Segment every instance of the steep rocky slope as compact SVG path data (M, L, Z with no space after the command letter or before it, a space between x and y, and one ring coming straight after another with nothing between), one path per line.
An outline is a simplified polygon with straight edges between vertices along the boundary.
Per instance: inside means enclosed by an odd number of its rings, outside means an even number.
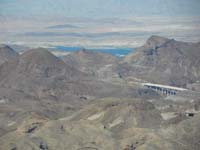
M147 128L154 129L160 125L162 119L158 111L150 103L143 101L127 99L111 99L107 99L99 100L99 102L93 102L87 107L72 116L73 117L62 118L56 121L49 121L44 118L43 119L34 115L32 115L25 120L22 124L18 126L16 130L1 137L0 140L0 148L9 149L15 148L18 149L40 149L42 144L44 147L44 149L58 149L62 150L67 149L106 149L112 149L114 150L126 148L126 144L130 144L136 142L140 145L147 140L139 141L142 139L136 139L132 141L125 139L128 138L132 139L137 138L142 138L140 134L148 134L151 132ZM135 137L128 137L131 135L126 136L127 130L131 130L136 134ZM154 120L150 119L154 118Z
M62 60L55 56L45 49L40 48L27 51L16 58L6 62L0 66L0 101L3 105L1 106L5 108L7 107L7 111L11 113L14 112L34 111L48 117L52 118L56 118L60 116L66 115L75 111L90 101L100 97L150 97L158 96L150 90L145 90L132 87L125 85L115 85L101 81L96 77L87 74L82 72L74 67L63 62Z
M173 39L169 39L162 37L156 36L152 36L147 40L146 44L141 47L137 48L134 52L125 57L124 61L128 63L132 68L131 72L130 74L152 82L172 85L177 86L185 86L189 83L194 83L200 79L200 43L192 43L180 42Z
M41 117L35 114L31 114L27 117L24 120L15 130L0 137L0 148L5 150L14 149L26 150L33 149L39 150L42 149L47 150L49 149L54 150L58 149L63 150L67 149L71 150L82 149L87 150L94 149L101 150L99 149L110 150L161 150L159 149L168 150L198 150L199 144L198 140L199 138L199 115L196 115L193 119L188 118L174 125L162 127L163 120L159 112L151 103L137 99L101 99L98 101L93 102L79 112L76 113L70 117L62 118L58 120L48 120L47 118Z
M113 56L109 54L102 53L84 49L74 52L72 52L64 57L63 59L65 63L70 65L80 70L98 78L103 80L107 80L114 78L119 78L119 76L115 69L119 64L119 58Z
M121 60L110 55L83 50L71 53L62 60L43 48L33 49L18 56L10 57L0 65L0 150L73 150L161 150L199 150L200 126L200 107L199 92L189 91L175 95L159 95L155 92L140 85L144 80L151 82L181 86L186 86L192 89L198 89L199 83L199 44L179 42L174 40L156 36L152 36L145 45L141 47ZM8 54L13 52L7 47Z
M81 49L81 50L73 52L65 56L64 57L63 59L66 64L70 64L74 66L74 65L78 67L83 71L85 70L83 69L87 67L93 67L93 69L94 71L99 68L106 65L111 64L117 63L118 59L115 57L109 54L102 53L89 50L83 49ZM90 69L88 68L89 69L84 71L88 71Z
M11 61L9 61L3 64L0 69L0 83L2 87L11 89L15 90L19 90L24 93L31 95L40 97L43 96L39 94L44 94L45 96L45 90L57 89L59 92L58 88L62 88L64 86L63 83L68 82L75 80L77 81L80 77L84 77L84 74L77 70L67 65L59 59L46 50L44 49L35 49L26 52L19 57ZM49 92L49 95L54 95L53 93L51 94Z
M14 59L16 57L18 57L18 54L10 47L6 45L0 45L0 65L4 63L6 61L8 61Z

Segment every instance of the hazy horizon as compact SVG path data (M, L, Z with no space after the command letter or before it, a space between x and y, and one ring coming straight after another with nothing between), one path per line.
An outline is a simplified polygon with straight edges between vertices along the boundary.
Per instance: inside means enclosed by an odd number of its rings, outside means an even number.
M0 3L0 43L25 45L30 46L45 46L49 47L54 46L70 46L93 47L136 47L141 45L152 35L157 35L188 42L200 42L200 1L196 0L170 0L166 1L162 0L149 0L145 1L129 0L125 1L119 0L79 0L75 1L69 0L57 0L59 1L45 0L41 1L37 0L2 0Z

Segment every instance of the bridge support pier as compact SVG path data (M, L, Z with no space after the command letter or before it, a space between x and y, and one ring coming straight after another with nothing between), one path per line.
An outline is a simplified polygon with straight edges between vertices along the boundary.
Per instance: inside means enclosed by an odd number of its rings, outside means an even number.
M161 93L165 95L176 95L178 91L176 90L164 88L153 86L145 86L148 88L156 91Z

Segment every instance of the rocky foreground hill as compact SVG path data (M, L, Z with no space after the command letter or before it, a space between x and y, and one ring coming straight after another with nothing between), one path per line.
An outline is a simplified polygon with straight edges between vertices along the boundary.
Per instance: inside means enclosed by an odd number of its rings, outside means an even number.
M55 150L57 149L61 150L70 149L68 150L81 149L88 150L92 149L115 150L162 150L160 149L169 150L199 150L199 141L200 121L199 114L195 115L194 117L181 119L182 121L165 125L165 121L162 117L159 110L154 107L152 103L138 99L102 99L97 102L90 104L86 107L73 115L69 117L61 118L57 120L50 120L47 118L36 115L38 114L31 113L25 117L21 123L12 131L0 137L0 149L11 149L30 150L34 149L39 150L43 149L46 150L51 149ZM13 121L9 124L12 125Z
M200 70L199 66L200 60L200 45L197 43L187 43L156 36L152 36L147 41L145 45L137 49L124 58L117 58L108 54L93 52L84 49L76 52L72 52L63 58L58 58L46 49L41 48L26 50L21 54L16 53L13 49L3 44L0 49L0 150L92 150L90 149L100 150L199 150L200 126L200 102L198 89L199 85ZM143 86L143 82L149 82L186 88L185 92L178 92L174 95L166 95Z

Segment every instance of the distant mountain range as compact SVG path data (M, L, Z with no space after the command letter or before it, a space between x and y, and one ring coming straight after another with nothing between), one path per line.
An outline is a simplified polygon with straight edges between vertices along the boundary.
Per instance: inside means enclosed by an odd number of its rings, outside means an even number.
M67 56L62 59L57 57L50 52L46 49L42 48L28 50L23 53L19 55L8 46L5 46L1 48L4 55L5 51L7 59L4 60L0 66L0 98L8 99L14 103L18 103L18 105L21 105L19 101L23 103L31 103L34 101L42 100L42 103L46 103L50 100L51 101L57 101L57 105L65 103L68 108L70 104L77 109L83 104L89 101L98 97L105 97L109 96L116 97L122 97L129 94L129 97L136 97L141 96L141 92L137 91L138 89L131 87L122 87L118 84L114 84L103 79L104 76L100 77L99 76L107 71L99 71L107 65L114 64L119 60L111 55L82 50L69 55L70 57ZM37 108L31 107L36 111L42 111ZM55 115L61 115L58 110ZM99 74L94 76L93 72ZM143 93L145 96L149 93ZM44 112L48 116L49 113ZM87 99L84 102L83 99ZM155 94L153 92L153 97ZM150 91L149 95L151 95ZM59 110L63 111L62 109Z
M77 52L76 51L81 48L64 47L60 46L54 48L53 52L56 54L54 50L58 49L58 51L66 51L71 53L63 58L65 62L70 65L74 64L75 69L77 66L81 71L85 70L91 73L96 73L104 68L108 72L105 66L109 67L112 71L108 74L110 75L114 72L125 78L129 76L133 76L148 81L155 83L160 83L170 85L186 87L188 84L192 84L200 80L200 70L199 66L200 60L199 61L200 51L200 43L190 43L182 42L157 36L151 36L144 45L131 51L131 49L115 49L89 50ZM113 55L125 55L125 57L119 61L119 59L108 55L101 54L101 52L109 53ZM24 47L13 45L11 47L16 50L21 52L26 51ZM104 62L102 66L101 63L96 63L97 59L101 59L102 62ZM112 62L108 62L107 58L109 56L108 60L109 59L116 60ZM8 58L6 57L1 59L2 62ZM97 64L101 66L97 68Z

